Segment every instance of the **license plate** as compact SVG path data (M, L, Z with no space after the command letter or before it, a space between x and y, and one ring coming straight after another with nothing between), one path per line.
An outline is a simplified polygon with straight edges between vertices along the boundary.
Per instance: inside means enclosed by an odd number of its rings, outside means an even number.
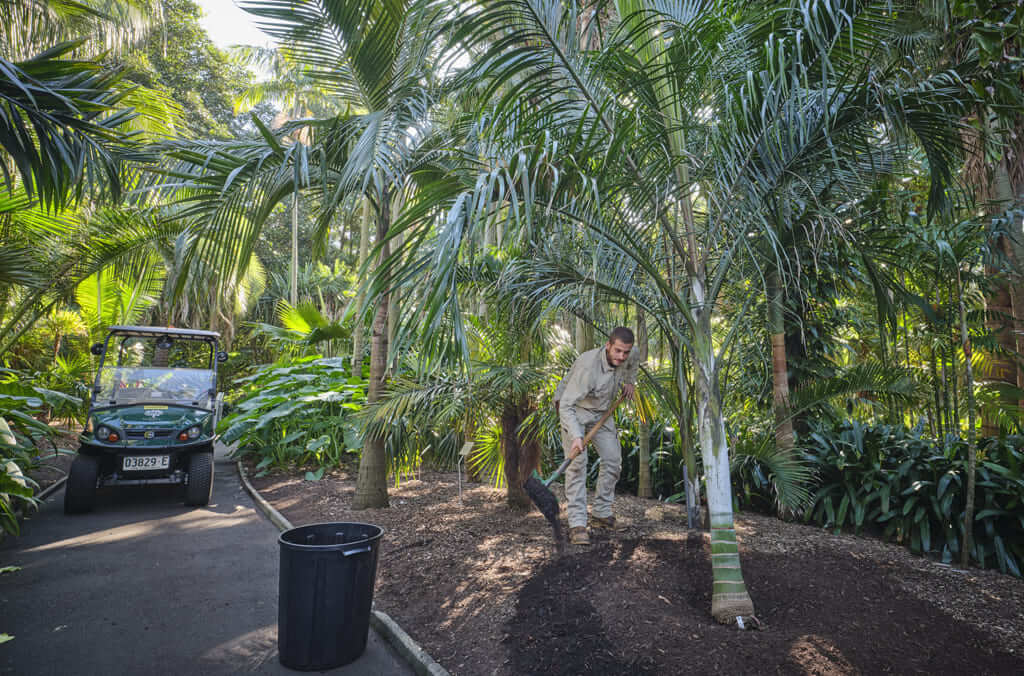
M167 455L152 455L150 456L125 456L123 460L123 470L130 471L141 471L165 469L169 467L169 461L170 457Z

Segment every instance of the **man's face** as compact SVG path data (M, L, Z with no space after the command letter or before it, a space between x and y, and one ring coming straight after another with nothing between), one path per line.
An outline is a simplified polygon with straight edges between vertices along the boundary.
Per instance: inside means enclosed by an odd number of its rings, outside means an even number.
M628 357L632 349L633 345L628 343L624 343L616 339L606 343L606 354L608 362L611 366L616 367L622 364Z

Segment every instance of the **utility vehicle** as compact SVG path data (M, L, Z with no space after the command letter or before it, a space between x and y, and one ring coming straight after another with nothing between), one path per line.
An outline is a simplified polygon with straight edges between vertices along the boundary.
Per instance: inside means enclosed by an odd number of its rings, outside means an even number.
M214 466L213 447L222 399L216 388L217 364L227 359L227 353L218 350L218 332L146 326L110 326L105 341L92 345L91 352L100 358L92 394L87 426L80 438L80 447L70 469L65 490L64 510L67 514L90 511L94 505L97 489L108 486L174 484L183 485L185 505L199 506L208 504L212 491Z

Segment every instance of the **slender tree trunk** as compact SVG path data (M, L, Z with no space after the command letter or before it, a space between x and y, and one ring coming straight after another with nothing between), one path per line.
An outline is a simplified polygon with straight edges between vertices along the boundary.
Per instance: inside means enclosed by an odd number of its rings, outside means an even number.
M932 375L933 402L935 413L935 429L936 439L941 441L944 437L944 433L942 421L942 408L940 398L940 394L941 388L939 380L939 375L935 343L933 339L929 347Z
M360 377L362 373L364 332L365 326L360 312L353 321L353 343L351 365L351 372L353 376ZM364 198L360 228L360 235L358 261L358 270L362 270L368 256L369 242L369 230L371 217L371 208L369 199ZM364 301L365 295L361 286L354 304L356 308L360 308Z
M299 195L297 185L293 197L291 228L291 252L290 275L290 302L292 307L296 307L298 303L298 227Z
M960 399L960 376L958 366L958 361L959 357L957 341L957 327L952 326L952 339L949 344L951 377L951 386L953 418L955 422L955 432L958 438L961 436L962 429L961 422L961 415L959 403ZM950 307L953 307L954 300L959 301L959 296L962 292L959 286L956 290L957 298L953 299L953 289L950 290Z
M387 461L384 437L370 437L365 440L361 458L352 509L363 509L389 506L387 487ZM379 401L384 387L387 370L388 344L388 315L389 301L388 294L382 294L378 299L372 329L369 383L367 402L371 404ZM383 242L390 225L390 200L385 192L380 201L380 212L377 221L377 242ZM389 255L389 244L383 243L378 263L382 263Z
M97 278L97 316L98 328L101 333L105 330L103 308L104 301L103 294L103 271L100 270L96 272Z
M398 322L400 314L397 294L393 293L389 295L388 324L388 340L393 350L395 344L398 327ZM398 363L398 356L396 353L388 366L388 377L397 369ZM389 247L389 250L400 250L402 246L403 238L400 233L393 238L394 244L394 248Z
M653 497L650 467L650 424L645 418L640 421L638 432L638 481L637 496L643 498L649 498ZM644 310L638 306L637 311L637 340L638 360L641 367L646 365L649 349L647 324Z
M776 447L781 450L791 451L794 444L794 434L792 421L789 414L788 360L786 351L783 295L777 271L771 271L768 280L768 305L773 367L773 402L774 406Z
M695 337L695 352L693 356L698 403L698 425L701 449L707 484L707 499L710 519L713 583L711 613L718 622L725 624L737 623L737 617L750 618L754 615L754 607L743 580L733 517L729 456L722 409L722 399L718 381L719 374L714 352L710 319L706 314L698 318L699 335Z
M478 466L469 462L469 457L467 456L464 462L468 481L479 483L482 480L480 474ZM464 442L475 442L476 436L476 427L474 422L468 416L463 426L463 434Z
M945 340L942 340L942 349L940 355L940 360L942 391L942 399L946 433L953 434L954 432L950 391L949 371L947 367L948 357L949 356L946 349Z
M690 403L690 385L686 367L687 354L685 348L681 347L677 350L673 363L677 392L680 402L680 407L677 422L684 463L684 483L687 514L687 529L697 529L701 527L699 510L701 489L695 449L690 434L690 423L692 416L692 409Z
M964 517L964 535L961 549L960 566L966 568L969 562L974 516L977 455L976 444L976 407L974 393L973 367L971 362L972 348L967 326L965 305L962 284L958 269L957 288L959 307L960 331L965 361L965 377L967 392L968 422L967 441L967 481Z

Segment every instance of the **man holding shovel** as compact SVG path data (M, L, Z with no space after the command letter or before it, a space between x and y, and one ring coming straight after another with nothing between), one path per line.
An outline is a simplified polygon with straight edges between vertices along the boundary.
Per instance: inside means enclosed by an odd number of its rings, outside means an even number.
M566 470L565 490L567 502L570 544L585 545L590 543L587 528L587 456L583 437L614 405L620 386L625 397L633 397L638 364L629 359L635 339L632 331L625 327L615 327L605 345L582 353L576 360L557 388L554 397L556 409L559 413L562 443L565 456L573 459ZM601 461L591 521L595 528L619 530L612 512L615 486L621 472L621 449L613 417L608 415L592 438Z

